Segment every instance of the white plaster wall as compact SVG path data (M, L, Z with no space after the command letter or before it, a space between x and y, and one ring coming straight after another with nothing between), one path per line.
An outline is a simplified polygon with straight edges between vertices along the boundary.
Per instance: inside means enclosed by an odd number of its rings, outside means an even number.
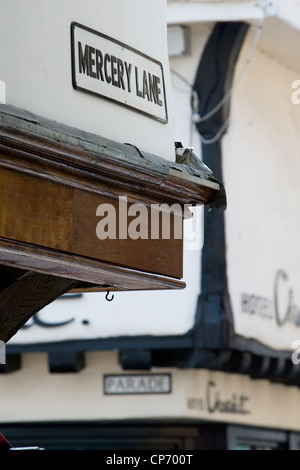
M159 419L184 416L184 401L179 406L177 394L108 396L104 395L103 388L103 380L104 374L119 374L123 371L118 363L117 352L91 352L86 354L86 366L80 373L56 374L48 373L47 354L27 354L23 355L22 369L12 374L0 376L0 397L3 404L5 399L5 406L0 407L0 423L15 422L81 420L113 420L137 418ZM180 377L176 381L177 393L184 389L184 384ZM163 373L164 369L158 369L156 373Z
M121 142L133 143L142 150L159 155L170 160L174 160L173 109L168 66L166 16L166 5L164 0L79 0L0 0L0 79L6 83L6 103L54 120ZM73 20L120 41L161 62L164 66L169 124L164 124L106 100L73 89L71 77L71 59L70 26Z
M280 52L280 61L273 55L275 50L273 41L272 57L266 52L267 44L270 44L270 37L265 41L263 28L261 41L255 53L242 82L237 85L232 95L231 120L230 129L223 142L223 156L224 182L227 190L228 206L226 213L226 228L229 289L233 307L235 329L238 334L250 338L254 338L275 349L291 349L293 341L300 338L300 324L296 326L291 316L289 321L280 326L276 323L274 304L275 276L278 269L283 269L289 277L286 281L281 278L278 298L281 320L285 317L289 304L293 306L295 315L299 317L300 309L300 257L299 244L300 222L299 210L300 200L300 185L299 181L300 169L300 105L292 103L292 83L299 78L300 63L295 63L295 68L291 68L288 49L286 55L288 65L283 62L284 55ZM241 301L242 292L266 300L268 307L257 308L251 313L243 312ZM236 77L240 74L244 67L253 38L251 34L240 56ZM277 34L278 30L273 29L273 40L277 44L288 44L288 37L281 39ZM292 30L293 48L300 48L300 34ZM270 33L270 29L268 24L265 32Z
M222 373L202 369L186 370L173 368L163 369L152 369L150 374L167 373L171 375L172 393L167 394L127 395L105 395L103 391L104 374L124 374L118 362L117 352L111 352L90 352L86 354L86 368L78 373L56 374L48 373L47 354L26 354L22 356L23 364L22 369L12 374L0 374L0 399L5 405L0 407L0 422L5 423L74 421L82 420L93 421L122 421L128 419L167 420L194 422L224 422L300 431L300 407L290 405L299 402L300 388L272 383L267 380L253 380L245 375ZM228 412L229 406L242 412Z

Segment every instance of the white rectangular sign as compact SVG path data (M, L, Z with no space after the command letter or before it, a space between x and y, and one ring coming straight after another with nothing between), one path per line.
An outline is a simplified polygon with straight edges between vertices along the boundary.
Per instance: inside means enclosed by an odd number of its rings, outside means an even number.
M6 364L6 348L5 344L1 339L0 341L0 364Z
M72 23L71 28L72 62L72 80L74 88L112 101L165 123L168 121L163 68L160 62L115 39L77 23Z
M171 378L170 374L119 374L115 375L104 375L104 393L107 395L138 394L163 394L171 392Z

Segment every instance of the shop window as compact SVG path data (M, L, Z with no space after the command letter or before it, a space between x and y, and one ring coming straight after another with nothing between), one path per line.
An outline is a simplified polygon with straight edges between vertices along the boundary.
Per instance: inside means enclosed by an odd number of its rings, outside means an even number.
M288 436L286 432L274 430L267 430L259 428L251 428L236 426L229 426L227 430L228 450L284 450L288 449Z

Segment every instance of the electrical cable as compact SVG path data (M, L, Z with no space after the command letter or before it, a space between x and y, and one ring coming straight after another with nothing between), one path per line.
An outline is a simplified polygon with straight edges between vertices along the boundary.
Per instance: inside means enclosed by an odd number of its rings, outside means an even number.
M204 122L214 115L231 97L233 93L241 82L244 77L246 73L253 56L258 46L259 41L261 36L263 24L263 19L258 24L256 30L252 46L248 55L246 59L245 63L239 76L236 80L234 86L229 89L228 91L215 107L209 112L202 116L199 115L199 102L198 95L194 89L193 91L193 85L184 77L176 71L172 69L169 70L180 79L187 85L189 86L192 91L192 99L193 107L191 117L191 127L193 128L194 125ZM199 133L201 142L208 145L214 143L221 137L223 133L226 129L229 124L230 118L228 117L215 136L210 139L206 139ZM192 135L192 129L191 132Z

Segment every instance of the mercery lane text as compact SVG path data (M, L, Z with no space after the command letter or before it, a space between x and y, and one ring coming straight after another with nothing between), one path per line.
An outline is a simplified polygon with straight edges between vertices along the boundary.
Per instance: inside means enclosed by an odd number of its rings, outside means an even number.
M135 92L137 96L152 102L160 106L164 105L160 97L162 91L160 87L160 78L153 74L144 70L140 72L137 66L134 67L134 74L132 64L113 55L101 51L87 44L83 47L80 41L78 41L78 51L79 73L84 74L98 80L130 92ZM132 86L132 81L135 81L135 86Z

